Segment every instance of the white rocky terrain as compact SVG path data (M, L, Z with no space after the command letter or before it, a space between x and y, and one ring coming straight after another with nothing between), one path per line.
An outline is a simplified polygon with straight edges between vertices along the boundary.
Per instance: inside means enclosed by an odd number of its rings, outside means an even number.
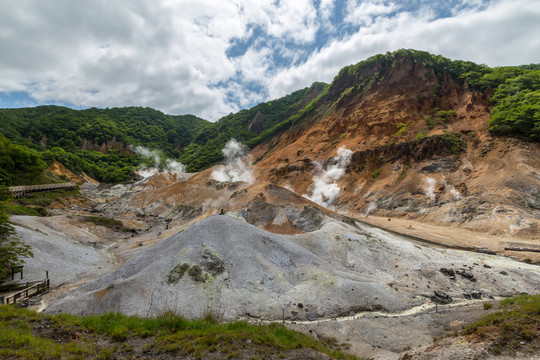
M51 287L56 288L62 285L72 284L76 282L94 278L112 271L116 267L115 260L106 250L103 245L103 241L93 234L78 227L71 225L68 217L59 217L43 218L31 216L12 216L11 220L14 224L17 232L17 236L27 244L31 246L34 256L25 260L23 277L28 281L36 281L43 280L48 272ZM63 227L63 231L58 230Z
M211 311L227 321L243 317L270 320L281 320L285 308L285 318L295 320L311 320L348 316L363 311L400 312L432 302L430 298L435 290L442 290L457 300L472 297L499 297L523 292L534 293L540 281L540 271L537 266L520 263L502 257L454 250L430 248L375 229L349 225L333 220L325 224L320 230L300 235L278 235L267 232L234 217L214 215L180 233L143 250L116 270L74 290L50 304L46 311L91 314L114 311L143 316L152 316L171 310L189 317L200 317Z

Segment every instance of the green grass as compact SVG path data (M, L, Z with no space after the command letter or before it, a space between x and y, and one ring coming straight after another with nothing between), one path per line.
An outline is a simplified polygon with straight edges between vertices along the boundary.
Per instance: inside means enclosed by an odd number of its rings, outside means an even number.
M529 344L533 341L540 339L540 295L522 295L517 297L503 300L500 304L501 310L490 314L471 324L463 327L462 335L476 335L492 342L491 351L497 354L505 352L513 353L525 344Z
M39 215L38 211L34 208L11 203L12 204L7 204L6 209L7 213L11 215L20 215L37 216Z
M403 180L406 177L409 167L406 165L405 164L402 170L399 175L397 180L398 182Z
M86 216L85 215L84 220L88 221L100 226L104 226L113 229L113 230L122 231L126 232L131 230L128 228L124 227L122 222L118 220L102 216Z
M66 198L77 198L85 201L83 197L80 194L78 189L60 189L44 191L40 191L27 193L21 198L13 199L11 201L7 206L7 212L11 215L47 216L48 212L45 208L56 202L62 203Z
M436 113L437 117L446 122L448 120L456 118L457 114L455 110L446 110L448 111L441 110Z
M436 107L432 112L432 113L423 118L426 123L426 125L429 130L433 129L435 126L439 125L445 127L447 122L451 120L456 118L457 114L455 110L438 110Z
M159 354L181 354L203 359L210 354L220 354L221 358L247 357L264 358L269 355L276 356L295 349L308 348L324 353L335 359L358 359L342 351L346 348L333 339L320 341L301 333L287 329L280 324L256 325L241 321L221 323L210 315L201 319L189 320L172 313L166 313L156 318L143 318L113 313L81 317L66 314L56 315L45 315L3 304L0 308L0 358L39 359L82 359L115 358L119 355L130 354L135 357L144 355L135 351L134 343L143 339L146 343L141 351L146 355L159 356ZM100 343L99 347L97 339L109 339ZM37 327L48 331L36 331Z
M462 141L461 134L444 131L444 132L441 136L446 143L450 146L450 153L457 156L458 155L463 151L464 146L464 142Z
M398 131L392 136L394 137L398 137L402 135L406 135L407 133L407 125L402 123L401 123L399 124L398 125Z
M0 358L27 359L84 359L90 357L97 358L99 354L98 348L91 342L86 343L82 342L69 341L60 343L46 337L41 337L33 333L33 325L47 318L29 310L19 309L9 305L2 305L0 309Z
M379 168L379 169L374 170L372 174L371 181L374 181L380 174L382 169Z
M14 202L20 205L27 206L40 206L42 207L51 205L54 201L60 201L65 198L72 197L78 198L82 198L77 188L73 188L69 189L60 189L44 191L39 191L27 193L23 197L15 199Z
M438 123L436 119L431 114L424 117L424 121L426 122L426 125L429 130L433 129Z

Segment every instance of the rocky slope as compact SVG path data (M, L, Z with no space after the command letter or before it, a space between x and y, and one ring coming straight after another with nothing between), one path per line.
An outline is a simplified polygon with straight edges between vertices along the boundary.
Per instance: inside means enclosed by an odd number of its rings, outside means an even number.
M482 93L471 90L466 82L447 75L441 76L433 68L407 57L398 57L383 77L374 77L382 71L379 64L368 66L361 72L354 75L336 77L327 94L318 104L305 123L291 128L267 144L260 145L251 152L257 160L258 178L291 188L297 193L311 195L314 190L314 177L331 164L341 146L354 152L343 176L335 181L340 190L339 197L331 205L342 211L412 219L432 224L465 228L494 235L507 235L539 240L540 198L540 145L504 137L493 137L487 130L491 107L489 100L491 93L489 89Z

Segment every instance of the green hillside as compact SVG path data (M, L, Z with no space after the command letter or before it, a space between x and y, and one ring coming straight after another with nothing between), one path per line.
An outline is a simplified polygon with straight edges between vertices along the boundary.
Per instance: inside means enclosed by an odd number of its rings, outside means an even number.
M103 109L92 108L84 110L77 110L56 106L41 106L33 108L9 109L0 109L1 129L2 133L14 142L36 148L40 143L48 148L60 147L67 151L73 151L81 148L84 140L100 145L112 140L161 150L169 156L178 156L180 148L189 144L197 133L210 122L191 115L171 116L150 108L134 107Z
M221 150L228 141L233 138L252 147L258 143L269 138L280 130L288 127L293 119L297 117L319 94L325 91L328 85L323 83L314 83L311 87L302 89L279 99L259 104L252 108L228 115L213 123L206 126L195 136L191 144L184 148L179 160L187 166L188 171L199 171L221 161L222 157Z
M0 158L0 183L7 185L43 181L35 176L20 177L15 174L32 174L57 160L76 173L83 171L101 181L108 182L126 181L133 177L135 168L142 163L153 161L131 151L131 144L158 151L164 157L176 159L186 165L188 171L199 171L222 161L221 149L232 137L252 148L262 142L270 141L277 134L292 127L306 127L332 110L338 109L354 98L360 96L379 84L390 71L407 58L433 68L438 78L449 75L458 81L467 82L472 89L479 92L494 92L491 100L493 107L489 130L496 134L516 137L529 141L540 141L540 64L492 68L466 61L452 60L425 52L413 50L399 50L395 52L377 55L342 69L331 84L318 83L285 96L224 117L214 123L189 115L171 116L150 108L135 107L76 110L55 106L15 109L0 109L0 132L7 138L0 138L0 146L6 148ZM29 160L20 161L25 155Z
M304 107L311 97L317 95L326 85L318 82L311 87L300 90L282 98L258 105L250 109L226 116L214 123L189 115L172 116L153 109L137 107L77 110L55 106L41 106L33 108L11 109L0 109L0 133L6 137L1 141L11 148L25 149L39 160L42 169L57 160L76 173L84 172L100 181L107 182L119 182L128 180L133 177L137 166L145 162L149 165L153 160L132 152L130 145L141 146L156 151L164 157L176 159L187 165L188 171L199 171L222 160L221 150L227 141L233 138L243 141L260 139L262 134L269 134ZM17 165L5 159L5 165L0 167L0 184L11 185L40 181L40 177L28 176L21 178L20 174L27 173L24 166L16 169Z
M9 139L9 148L18 149L19 154L25 149L41 160L40 165L49 165L56 160L60 162L76 173L84 171L89 175L101 181L116 182L128 180L132 177L134 169L144 161L149 161L138 154L133 154L129 146L136 145L158 150L168 157L175 158L180 155L180 150L191 142L193 138L202 128L210 123L193 115L171 116L150 108L134 107L103 109L92 108L85 110L76 110L55 106L41 106L33 108L11 109L0 109L0 132ZM7 185L16 185L20 183L29 183L28 179L19 175L26 170L19 162L4 160L4 165L0 164L0 181ZM0 142L7 146L5 137ZM101 145L107 151L99 151Z

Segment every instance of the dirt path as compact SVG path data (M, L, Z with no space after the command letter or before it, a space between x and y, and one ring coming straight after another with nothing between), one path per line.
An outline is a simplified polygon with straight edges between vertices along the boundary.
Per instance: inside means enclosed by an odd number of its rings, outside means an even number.
M427 301L422 304L400 312L363 311L353 315L329 318L324 318L313 320L263 320L259 319L255 320L251 318L239 318L239 320L244 321L268 324L273 323L282 323L290 325L298 324L303 325L309 325L320 324L328 322L343 322L367 318L393 318L413 316L431 311L432 312L438 312L438 308L442 311L446 311L453 308L468 306L481 303L494 301L489 299L475 299L473 300L464 300L444 305L437 305L431 301Z
M361 222L404 235L426 240L426 242L443 246L473 250L482 247L497 253L515 257L522 261L529 259L533 262L540 262L540 253L532 252L510 251L503 249L510 246L519 247L527 247L536 249L540 249L540 241L513 237L504 237L485 234L466 229L450 227L444 227L420 222L408 219L392 218L372 216L367 217L354 217Z

